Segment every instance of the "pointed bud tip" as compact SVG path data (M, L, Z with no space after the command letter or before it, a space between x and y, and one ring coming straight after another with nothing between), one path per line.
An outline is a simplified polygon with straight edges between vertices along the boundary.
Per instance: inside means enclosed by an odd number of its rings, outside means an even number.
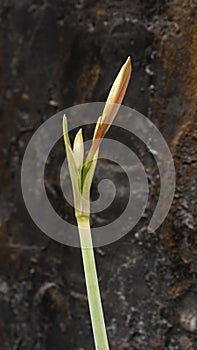
M80 128L78 132L79 135L82 135L82 128Z
M80 128L75 137L74 142L73 148L77 148L78 147L82 144L83 144L83 139L82 128Z
M123 66L124 70L128 70L129 74L131 74L132 69L132 65L131 58L129 55L124 65Z
M131 65L131 57L129 55L126 62L130 62Z

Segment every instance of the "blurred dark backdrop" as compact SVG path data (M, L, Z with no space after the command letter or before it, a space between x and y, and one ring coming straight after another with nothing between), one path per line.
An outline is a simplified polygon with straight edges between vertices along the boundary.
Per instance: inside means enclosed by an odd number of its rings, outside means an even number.
M109 246L95 251L111 349L138 349L193 350L197 349L197 295L196 274L197 270L196 205L196 146L197 142L196 123L197 39L196 0L132 0L113 1L67 0L2 0L0 6L0 133L1 176L0 243L0 350L61 350L65 349L80 350L93 350L93 345L80 252L79 250L56 243L40 232L32 222L24 206L20 191L20 166L25 148L32 134L42 122L60 110L80 103L105 100L116 73L129 54L133 60L133 75L124 103L146 115L153 121L165 137L174 156L177 175L176 192L172 208L166 220L155 234L148 234L146 228L159 191L159 184L156 166L146 154L142 157L145 165L151 189L147 214L135 230L119 241ZM61 213L65 210L58 188L57 164L64 152L62 143L47 174L48 191ZM97 173L105 171L105 164L101 164Z

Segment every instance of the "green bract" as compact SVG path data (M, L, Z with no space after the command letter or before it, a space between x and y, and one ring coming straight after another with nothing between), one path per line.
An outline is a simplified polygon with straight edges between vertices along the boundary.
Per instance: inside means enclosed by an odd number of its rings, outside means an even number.
M89 206L90 198L90 191L93 178L96 166L99 150L99 146L97 149L92 159L89 161L87 160L83 165L84 153L84 145L83 140L82 129L80 129L75 138L73 146L73 149L72 149L68 133L67 119L65 115L63 117L63 129L64 141L66 149L67 158L69 171L72 185L74 201L75 212L76 216L89 216L90 210Z

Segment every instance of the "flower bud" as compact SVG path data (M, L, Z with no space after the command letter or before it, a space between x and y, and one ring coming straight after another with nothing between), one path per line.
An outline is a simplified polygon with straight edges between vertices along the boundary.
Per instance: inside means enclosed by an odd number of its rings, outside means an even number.
M117 113L121 103L123 99L130 79L131 73L131 60L129 56L127 60L125 63L122 67L114 82L110 91L103 111L101 123L111 125Z
M84 154L84 145L83 140L82 129L80 129L76 135L74 140L73 151L74 156L75 160L75 161L77 168L82 168L83 164Z
M99 147L101 141L104 136L108 130L114 119L120 107L122 101L126 92L127 87L130 79L132 67L131 69L131 60L129 56L127 60L122 67L113 84L109 94L101 117L99 117L95 130L93 140L87 159L88 161L93 158L94 154Z

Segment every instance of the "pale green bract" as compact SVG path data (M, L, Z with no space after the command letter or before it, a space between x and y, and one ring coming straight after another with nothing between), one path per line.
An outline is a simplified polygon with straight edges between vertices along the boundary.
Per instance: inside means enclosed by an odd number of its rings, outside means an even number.
M82 129L80 129L75 138L73 146L73 149L72 149L69 137L68 130L67 119L65 115L63 117L63 129L64 141L66 149L67 159L73 191L74 202L75 212L77 216L83 212L85 216L90 214L90 191L93 178L97 162L99 150L99 146L96 151L92 160L90 161L86 161L83 166L84 152L84 145L83 140ZM97 123L100 123L100 116Z

